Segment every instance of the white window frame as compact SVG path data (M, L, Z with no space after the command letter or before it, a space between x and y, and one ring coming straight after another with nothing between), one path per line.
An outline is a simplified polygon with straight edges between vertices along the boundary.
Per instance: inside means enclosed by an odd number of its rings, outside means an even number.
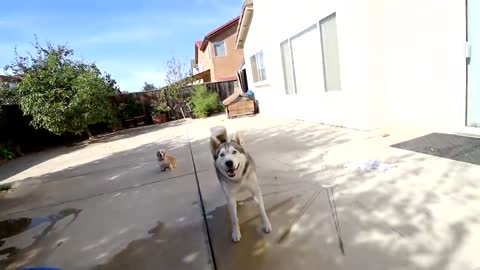
M279 46L280 48L280 55L282 63L283 79L284 77L285 95L296 95L298 94L296 81L294 60L293 55L292 44L291 40L316 25L316 28L319 33L320 43L320 48L322 55L322 65L324 85L324 92L329 92L340 91L341 89L327 89L326 67L324 53L324 46L322 32L321 27L323 22L333 17L336 19L336 12L331 14L320 20L315 24L311 25L300 31L296 34L282 41ZM285 76L285 70L283 66L286 63L283 63L284 60L282 52L282 45L288 42L288 50L290 61L291 62L286 64L290 65L292 80L292 84L293 88L292 91L288 91L287 82ZM341 75L339 70L339 77ZM338 36L338 30L337 32L337 38ZM340 58L340 56L337 57ZM340 83L341 86L341 80Z
M223 39L222 41L213 42L213 46L212 46L213 48L215 57L223 57L227 56L227 48L226 43ZM224 51L224 55L217 55L216 46L216 44L218 44L221 43L223 44Z
M252 78L254 83L259 83L264 82L267 80L265 64L264 54L263 50L261 50L254 54L254 55L250 56L250 62L251 66ZM261 63L261 68L259 68L259 63ZM262 74L261 69L263 69L263 73ZM258 60L262 59L261 60L261 61Z
M288 39L280 43L280 51L281 55L280 55L282 63L282 68L284 79L285 94L290 95L297 94L296 86L295 71L293 63L293 56L291 42L291 38ZM292 81L292 85L293 89L292 89L291 93L288 88L288 84L286 79L286 75L287 71L285 69L284 65L288 65L290 68L290 73L289 71ZM289 58L289 63L284 63L283 53L282 51L282 47L283 43L287 45L288 51L287 53Z
M336 13L332 13L319 21L318 24L318 28L320 32L320 36L322 55L323 74L324 82L325 92L340 91L341 91L341 74L340 67L337 68L339 68L338 73L339 87L337 88L329 88L328 85L327 78L328 80L327 71L327 67L325 57L325 45L323 40L322 23L334 17L335 21L335 25L336 24ZM336 33L335 33L337 37L337 56L338 65L340 65L339 47L338 44L338 30L336 26L335 27Z

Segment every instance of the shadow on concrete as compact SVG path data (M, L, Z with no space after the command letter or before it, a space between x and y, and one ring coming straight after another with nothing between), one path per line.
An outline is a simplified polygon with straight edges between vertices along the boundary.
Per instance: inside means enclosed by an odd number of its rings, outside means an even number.
M479 198L480 183L473 180L451 178L472 167L459 162L449 162L447 166L441 161L406 151L400 151L387 147L399 141L382 141L391 139L369 133L306 123L298 122L282 125L243 129L247 147L255 159L264 194L277 190L271 186L284 187L305 186L313 192L304 192L305 199L295 201L288 207L282 208L283 214L294 211L297 215L287 229L295 232L274 234L267 236L258 233L258 226L252 226L251 222L259 222L257 214L242 227L242 241L238 244L231 244L229 220L225 220L223 206L210 213L215 217L208 220L213 236L214 251L219 269L319 269L430 269L454 269L463 263L466 269L473 269L472 262L462 262L461 256L475 249L472 239L480 225L479 213L473 205ZM345 168L343 163L321 165L329 152L348 151L348 144L361 141L374 145L378 143L385 145L385 161L398 164L399 168L390 172L372 171L352 171ZM192 143L197 153L208 150L208 138L203 138ZM325 194L326 187L332 187L335 191L331 198ZM273 222L274 230L285 230L285 225ZM456 212L447 218L442 215L448 210ZM345 255L340 251L340 238L344 245ZM336 232L335 223L337 219L341 232ZM254 213L255 209L252 202L246 202ZM329 200L335 200L335 207L330 207ZM262 252L255 251L262 245ZM319 191L321 195L316 196L314 191ZM239 209L239 215L245 214ZM364 154L368 157L368 149Z
M70 146L56 147L37 152L29 153L24 156L0 165L0 183L4 180L8 178L24 171L34 166L42 163L54 158L77 151L91 144L112 142L119 140L132 138L167 128L179 126L183 125L189 121L188 119L186 120L181 120L169 122L159 125L152 125L128 129L116 132L98 136L94 139L90 141L84 141Z
M175 137L171 139L156 143L148 143L136 148L118 152L101 159L60 171L22 180L16 183L15 188L0 198L0 212L2 216L6 216L32 210L56 206L66 203L84 200L137 187L175 178L192 173L190 157L186 156L176 161L180 168L171 172L161 173L156 161L155 152L160 146L171 150L174 155L181 149L180 145L184 144L183 138ZM122 178L122 174L128 175Z
M18 218L11 218L0 222L0 255L7 256L0 261L0 269L16 269L22 266L44 266L48 259L57 248L61 249L61 242L54 244L62 239L73 237L62 235L62 230L76 219L77 213L73 220L59 229L54 217L69 211L64 209L57 215L48 216L44 218L28 218L29 213L36 212L47 212L52 209L72 204L81 209L85 206L91 211L91 198L117 198L116 196L135 189L134 194L140 188L166 181L174 181L183 176L192 174L191 163L191 158L182 153L186 151L184 138L175 137L158 143L148 143L139 147L114 154L87 164L80 165L66 170L44 175L34 179L27 179L21 182L15 190L0 199L0 212L3 216L22 215ZM179 267L174 269L195 269L195 264L203 255L198 252L200 248L205 249L202 242L185 244L186 232L196 227L202 235L203 224L191 224L191 228L187 227L165 227L160 223L151 230L152 239L139 239L132 241L125 251L111 258L107 263L100 265L94 269L116 269L125 263L132 269L158 269L157 259L161 258L164 263L182 262ZM160 172L155 157L155 151L159 146L171 149L173 154L178 156L177 162L178 170L170 172ZM109 180L108 176L114 175L118 172L134 173L132 175ZM123 213L128 217L132 208L118 209L112 206L112 211ZM38 229L42 230L39 235L35 236L32 244L24 245ZM7 239L11 242L3 250L1 247ZM132 223L142 223L142 220L132 220ZM75 258L75 254L67 254L69 258ZM97 243L90 243L94 246L102 242L100 238ZM95 228L85 229L86 234ZM109 215L115 217L115 213L105 213ZM135 201L129 202L135 207ZM163 211L160 204L158 210ZM95 257L90 259L95 262ZM15 239L8 239L15 236ZM193 198L184 198L188 200Z
M84 144L101 143L110 142L119 140L131 138L152 132L168 128L180 126L188 123L189 119L184 119L180 120L172 121L161 124L157 124L149 125L133 128L126 129L119 131L101 135L95 136L95 138L89 141L85 141L79 144Z
M201 242L191 242L186 236L193 231L198 229L198 225L171 227L166 226L160 221L156 226L148 231L149 237L139 239L132 241L123 249L114 255L106 263L90 268L95 270L120 269L200 269L204 270L205 266L198 262L201 252L205 247Z
M399 168L389 172L371 171L351 171L344 168L342 162L326 164L325 157L338 151L348 151L354 142L391 145L397 142L385 142L369 133L299 122L282 125L250 128L245 133L247 148L255 158L274 232L266 236L260 231L258 216L252 201L246 200L239 208L239 213L242 217L242 241L238 244L233 244L230 239L229 219L224 204L208 211L207 223L211 232L213 248L218 269L371 269L457 269L462 262L462 252L472 246L471 240L480 224L479 214L472 205L480 199L478 180L454 178L470 168L466 164L454 162L434 164L439 160L406 151L395 150L385 147L385 159L398 164ZM197 249L182 241L182 234L188 227L180 228L172 227L167 229L160 223L149 231L150 237L134 240L104 264L98 265L95 269L158 269L161 257L173 263L186 262L173 269L193 268ZM110 186L98 185L104 170L128 170L128 164L139 159L155 145L147 145L140 148L119 153L99 161L97 165L90 163L72 169L41 177L42 186L56 182L74 184L68 176L83 176L83 172L101 175L87 180L85 193L71 198L78 200L118 191ZM196 161L201 169L208 169L210 165L207 136L191 142ZM27 194L22 199L6 198L0 201L2 210L23 203L28 199L45 199L45 191ZM134 188L140 184L126 181L120 188ZM166 236L174 242L166 244L159 240ZM464 262L464 269L473 269L470 262ZM103 168L102 163L117 164L113 167ZM326 191L329 186L335 191L331 197ZM340 252L340 238L344 245L345 253ZM178 142L170 141L168 147L174 148ZM66 200L54 199L53 203L62 204ZM191 157L185 154L185 165ZM335 229L337 220L340 230ZM204 194L210 191L202 189Z
M40 164L56 157L70 153L82 149L87 145L78 145L71 147L58 147L52 148L38 152L29 153L22 157L20 157L0 165L0 185L2 181L34 166Z

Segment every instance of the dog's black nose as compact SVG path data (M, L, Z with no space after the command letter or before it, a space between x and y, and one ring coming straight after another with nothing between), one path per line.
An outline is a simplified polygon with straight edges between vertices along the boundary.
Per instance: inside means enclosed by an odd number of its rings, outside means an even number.
M227 160L225 163L225 165L229 168L233 167L233 161L231 160Z

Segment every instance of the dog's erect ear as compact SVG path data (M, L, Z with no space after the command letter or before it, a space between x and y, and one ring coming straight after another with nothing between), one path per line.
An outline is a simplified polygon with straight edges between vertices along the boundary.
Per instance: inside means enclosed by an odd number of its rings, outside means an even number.
M227 132L225 127L223 126L217 126L212 128L211 129L211 137L214 137L221 143L227 142L228 137L227 136Z
M216 137L212 137L214 136L210 137L210 150L213 157L216 158L215 156L218 148L221 143L221 141Z
M216 151L220 144L227 142L227 132L225 127L221 126L219 126L211 128L210 144L210 148L211 152L215 159L215 157Z
M243 136L242 136L241 132L235 132L233 136L232 141L236 142L238 144L243 146L244 144Z

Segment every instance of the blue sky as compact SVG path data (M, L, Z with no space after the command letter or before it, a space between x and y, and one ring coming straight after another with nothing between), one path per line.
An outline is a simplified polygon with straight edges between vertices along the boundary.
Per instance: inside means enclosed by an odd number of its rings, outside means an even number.
M135 1L115 0L84 0L80 1L50 0L24 0L22 1L2 1L2 11L0 17L0 67L10 63L14 56L14 47L17 46L19 52L24 55L27 50L32 50L31 44L36 33L40 42L52 41L53 43L68 44L75 52L76 57L95 62L102 70L111 74L115 78L123 91L140 91L144 81L164 85L165 63L172 55L187 63L194 56L194 41L203 39L204 35L240 13L242 0L139 0Z

